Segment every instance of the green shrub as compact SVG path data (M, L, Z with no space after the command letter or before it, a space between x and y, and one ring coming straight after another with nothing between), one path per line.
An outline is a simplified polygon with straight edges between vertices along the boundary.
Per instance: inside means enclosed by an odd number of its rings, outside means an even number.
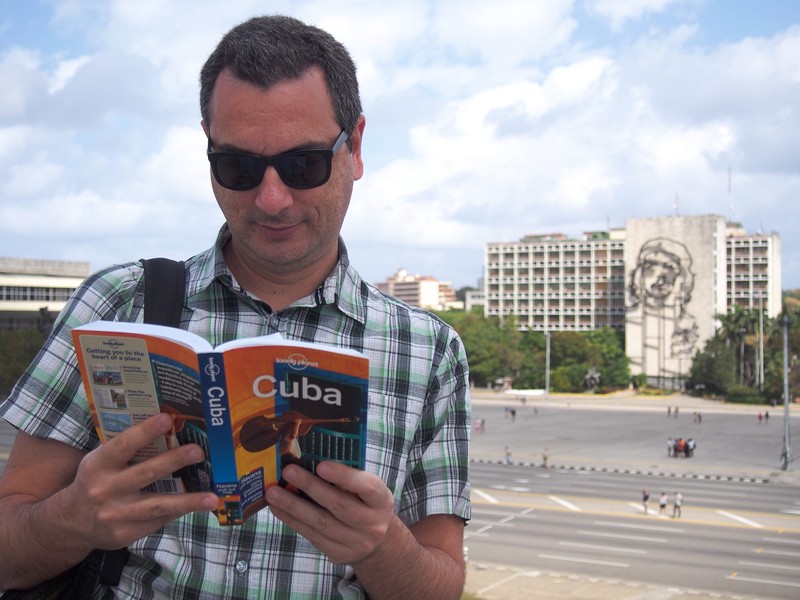
M766 404L766 398L756 389L743 385L735 384L728 387L724 394L725 401L732 403L753 404Z

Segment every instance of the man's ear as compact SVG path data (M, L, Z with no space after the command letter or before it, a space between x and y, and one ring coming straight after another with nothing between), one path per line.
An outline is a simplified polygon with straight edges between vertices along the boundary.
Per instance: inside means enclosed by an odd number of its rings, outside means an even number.
M363 132L364 132L366 120L364 115L362 114L353 130L350 134L350 142L351 154L354 166L354 180L360 179L363 175L364 169L361 151L362 151Z

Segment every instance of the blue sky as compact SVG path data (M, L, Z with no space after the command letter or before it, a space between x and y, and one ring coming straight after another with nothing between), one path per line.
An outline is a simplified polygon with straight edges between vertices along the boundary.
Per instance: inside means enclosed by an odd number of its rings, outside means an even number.
M742 223L747 231L779 232L783 249L783 288L800 287L800 100L800 2L777 0L407 0L399 4L376 1L140 0L136 2L81 0L0 0L0 256L92 261L93 268L147 256L186 258L210 246L222 219L212 195L197 102L197 73L207 55L228 28L262 11L291 14L329 30L349 47L358 66L366 117L364 178L357 183L343 234L355 265L369 282L382 280L399 269L473 286L482 273L485 242L517 240L529 233L562 232L577 238L585 231L624 226L627 218L679 214L720 214Z

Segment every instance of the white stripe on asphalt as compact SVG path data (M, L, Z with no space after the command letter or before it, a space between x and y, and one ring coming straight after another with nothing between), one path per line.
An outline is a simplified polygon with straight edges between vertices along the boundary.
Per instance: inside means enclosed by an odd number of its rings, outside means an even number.
M726 511L718 510L717 514L731 519L752 527L759 528L763 528L763 525L751 520L732 513Z
M754 566L766 568L780 569L785 570L800 571L800 567L780 564L768 563L753 561L739 561L740 565L750 566Z
M594 525L602 526L633 529L642 530L663 532L664 533L684 533L684 528L668 527L664 527L652 525L633 524L627 523L621 523L610 521L594 521Z
M547 497L553 501L563 506L568 509L573 511L580 512L581 510L580 508L573 504L556 496L551 495Z
M665 538L658 538L639 536L634 536L595 531L581 530L577 532L582 535L613 538L614 539L622 539L640 541L660 543L666 543L669 541Z
M762 579L755 578L741 577L733 575L734 576L727 576L726 579L736 581L742 581L752 583L758 583L783 586L796 587L800 587L800 583L791 582L774 580Z
M559 545L570 547L615 552L619 552L635 554L647 554L646 550L619 547L615 546L607 546L601 545L580 543L561 541Z
M576 557L558 555L544 554L538 554L539 558L583 563L607 566L612 566L626 568L630 566L628 563L624 563L580 558Z
M492 496L476 488L471 491L477 495L489 502L495 504L499 504L498 500Z

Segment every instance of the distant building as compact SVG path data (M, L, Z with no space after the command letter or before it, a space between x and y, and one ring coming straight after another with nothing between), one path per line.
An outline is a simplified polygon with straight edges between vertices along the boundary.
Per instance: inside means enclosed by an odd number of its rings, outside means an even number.
M624 331L633 374L644 373L661 387L680 388L690 368L692 355L713 335L718 325L716 315L732 311L735 306L750 308L763 307L767 315L774 318L781 312L781 272L780 237L776 234L747 234L739 224L730 224L720 215L629 219L624 229L586 233L577 241L560 234L527 236L517 242L488 243L485 252L485 316L515 315L521 328L545 331L587 331L607 326Z
M478 289L470 290L465 290L464 305L464 310L469 313L474 307L481 306L481 307L485 305L485 298L484 279L482 276L478 281Z
M49 330L53 319L63 308L70 295L90 273L90 262L84 262L6 258L0 258L0 330L10 330L28 328L38 328L44 331Z
M387 294L395 297L410 305L433 310L446 310L456 307L456 300L455 291L450 282L439 281L430 276L410 275L406 269L400 268L395 274L384 281L375 284L378 289Z

